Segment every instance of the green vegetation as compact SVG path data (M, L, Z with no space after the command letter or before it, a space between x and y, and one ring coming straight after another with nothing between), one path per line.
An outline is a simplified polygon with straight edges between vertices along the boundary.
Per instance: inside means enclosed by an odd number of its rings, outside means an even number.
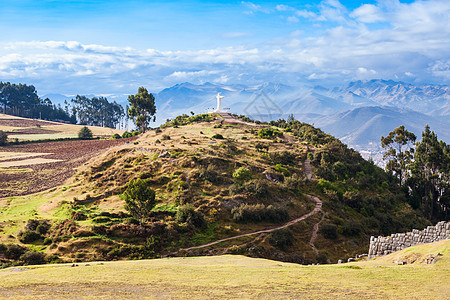
M129 211L133 217L139 219L141 223L149 214L156 204L155 197L155 192L150 188L145 180L140 179L136 179L131 181L128 186L124 193L124 199L126 204L125 209Z
M0 130L0 146L3 146L7 144L8 137L6 133L4 131Z
M115 128L120 122L125 115L123 107L119 104L115 102L109 102L106 98L102 97L96 98L98 97L89 98L85 96L76 95L76 98L71 100L72 106L72 111L77 117L79 124L85 125L106 127Z
M434 222L441 220L449 220L450 216L448 212L450 208L450 145L446 145L443 141L439 141L435 133L427 125L422 133L422 140L414 144L416 137L402 126L397 128L386 137L382 137L382 144L387 150L384 154L384 158L388 161L386 167L389 172L398 178L398 182L402 187L406 195L409 202L413 208L418 209L430 220Z
M241 167L237 169L236 169L234 173L233 174L233 178L237 183L242 184L247 181L251 179L252 177L250 170L246 169L248 168Z
M178 223L187 223L200 228L205 226L206 224L205 218L204 218L203 214L195 210L194 206L187 204L189 205L185 205L179 206L176 215L176 219Z
M78 138L83 139L91 139L93 136L92 131L86 126L85 126L81 128L78 134Z
M76 123L76 115L69 115L68 106L64 109L60 106L53 105L49 98L44 99L40 99L34 86L25 84L17 84L6 82L0 82L0 104L3 113L22 117L33 118L38 118L46 120L60 120L67 121L74 124Z
M153 94L149 93L145 87L140 87L137 94L128 96L128 99L130 106L128 109L128 115L134 122L138 128L144 132L148 129L149 123L152 119L155 121L155 117L154 116L156 112L155 98L154 98Z
M235 222L240 222L244 223L251 222L276 222L274 223L284 222L289 219L289 215L287 209L282 207L276 207L271 205L267 206L263 204L250 205L248 204L243 204L237 207L236 207L231 210L232 217Z
M271 128L262 128L258 133L258 135L260 138L271 139L278 137L282 137L283 133L275 129Z

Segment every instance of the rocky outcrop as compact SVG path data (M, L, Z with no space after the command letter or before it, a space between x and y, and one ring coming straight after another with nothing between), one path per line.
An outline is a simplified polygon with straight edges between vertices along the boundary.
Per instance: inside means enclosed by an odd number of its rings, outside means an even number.
M370 242L368 258L370 259L377 256L387 255L393 252L398 251L411 246L424 243L430 243L446 239L450 239L450 222L441 221L434 226L429 226L421 231L415 229L411 232L403 233L398 233L385 237L371 237Z

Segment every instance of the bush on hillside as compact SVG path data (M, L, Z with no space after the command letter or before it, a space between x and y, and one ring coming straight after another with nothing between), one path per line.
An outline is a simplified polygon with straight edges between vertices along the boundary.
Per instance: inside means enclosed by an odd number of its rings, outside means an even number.
M14 244L10 244L6 245L0 244L0 253L3 253L6 257L6 258L14 260L18 260L22 254L24 254L26 250L27 249L19 245Z
M269 158L272 162L272 163L276 165L277 164L291 165L295 163L296 161L296 155L288 151L284 150L282 151L274 152L270 152L269 154Z
M141 223L149 214L156 204L155 193L148 185L147 181L141 179L131 180L123 194L126 202L125 209L129 211L132 216L140 220Z
M278 137L282 137L283 135L283 133L275 129L271 128L262 128L258 133L258 135L260 138L271 139Z
M199 177L212 183L220 183L222 178L220 176L216 170L215 171L216 167L212 164L209 164L207 168L201 168L199 171Z
M205 218L201 212L195 210L195 209L192 205L188 204L187 205L183 205L178 207L176 215L176 219L178 223L187 223L199 228L204 227L206 224Z
M40 252L34 251L28 251L21 255L19 259L19 260L23 261L26 265L35 265L42 264L46 263L45 254Z
M123 138L117 133L116 133L111 137L114 139L118 139Z
M85 127L82 127L78 134L78 137L81 139L91 139L93 136L92 132L87 126L83 126Z
M362 230L361 225L360 223L353 221L347 221L342 227L342 234L348 237L357 236L361 233Z
M337 226L333 224L323 224L320 228L320 232L325 238L330 239L335 239L338 237L337 230Z
M241 204L240 206L233 208L231 212L233 220L236 222L244 223L251 222L275 222L275 223L287 221L289 219L289 215L287 209L282 207L276 207L271 205L267 206L263 204L250 205L248 204Z
M220 134L216 134L211 137L214 139L224 139L224 137Z
M25 244L28 244L38 240L42 238L41 234L40 234L35 231L23 231L19 233L18 237L19 241Z
M241 168L236 169L232 176L233 176L233 178L237 183L241 184L251 179L251 173L248 168L243 167L239 167Z
M269 242L271 245L280 249L286 251L288 247L292 246L295 240L295 239L292 233L289 229L286 228L284 229L277 230L271 233L269 237Z
M133 136L132 133L131 133L127 131L126 131L122 134L122 138L128 138Z

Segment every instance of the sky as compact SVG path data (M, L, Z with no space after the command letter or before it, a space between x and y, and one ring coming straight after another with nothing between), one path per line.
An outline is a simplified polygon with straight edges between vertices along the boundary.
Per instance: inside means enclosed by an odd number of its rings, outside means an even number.
M3 0L0 12L0 81L33 84L40 94L57 93L69 95L80 94L95 94L99 95L136 93L139 86L144 86L152 93L181 82L253 85L265 82L282 83L295 86L340 86L354 80L387 79L417 84L450 84L450 0L412 1L385 0L373 1L328 0L320 1L196 1L54 0Z

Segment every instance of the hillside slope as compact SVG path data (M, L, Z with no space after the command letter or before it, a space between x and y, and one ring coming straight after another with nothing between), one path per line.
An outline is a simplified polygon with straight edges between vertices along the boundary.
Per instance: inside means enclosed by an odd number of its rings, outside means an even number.
M370 235L386 234L423 227L429 224L407 204L394 179L334 138L309 125L296 121L289 124L279 123L272 127L250 123L248 119L239 120L210 115L182 116L156 130L148 132L135 141L112 149L83 166L65 186L40 195L9 199L1 208L0 221L4 229L1 238L5 243L23 241L25 236L34 235L32 246L65 261L82 261L99 259L148 258L170 255L204 255L232 253L300 263L333 262L366 252ZM124 207L123 193L134 178L142 180L155 191L158 203L143 224L128 214ZM38 233L37 226L49 223L49 229ZM211 242L234 236L239 237L207 246ZM283 228L284 224L296 219L301 220ZM24 224L30 218L39 219L31 223Z

